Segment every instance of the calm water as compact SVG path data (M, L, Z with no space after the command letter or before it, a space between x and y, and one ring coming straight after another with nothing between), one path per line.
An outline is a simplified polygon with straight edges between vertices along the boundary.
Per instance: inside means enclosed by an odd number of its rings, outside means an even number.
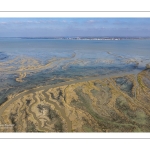
M0 52L3 52L7 54L11 58L17 56L23 55L37 58L42 60L46 60L51 58L54 57L69 57L74 53L76 53L76 58L83 59L96 59L100 58L102 59L111 58L115 58L111 55L106 52L110 52L116 55L121 56L128 58L132 58L136 59L140 58L144 59L149 59L150 55L150 40L100 40L102 41L94 40L60 40L38 39L24 39L6 38L4 39L0 39Z
M54 84L60 82L65 82L64 78L75 78L89 76L110 75L114 73L125 72L140 71L144 69L146 64L150 62L150 40L100 40L61 40L39 39L30 39L8 38L0 38L0 82L1 80L0 89L0 103L6 100L7 95L11 94L14 92L18 92L41 85L50 84ZM25 77L21 83L15 80L19 73L27 73L26 77ZM26 68L31 65L33 66L37 64L32 60L37 60L38 64L36 69L26 69L21 71L19 70L21 67ZM46 64L53 59L55 60L47 67L43 67ZM55 76L55 80L51 80L54 78ZM39 67L40 64L42 67Z

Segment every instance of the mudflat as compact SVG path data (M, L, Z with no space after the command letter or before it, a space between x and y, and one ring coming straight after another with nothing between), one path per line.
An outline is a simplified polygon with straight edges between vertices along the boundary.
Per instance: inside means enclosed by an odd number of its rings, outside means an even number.
M7 97L7 101L0 106L0 124L11 124L15 125L11 128L0 128L0 132L149 132L150 130L150 86L149 82L144 81L150 81L150 69L147 69L137 74L139 75L134 74L121 76L111 77L106 77L102 79L90 78L85 79L81 80L70 81L52 85L43 86L21 92L22 93L16 93Z

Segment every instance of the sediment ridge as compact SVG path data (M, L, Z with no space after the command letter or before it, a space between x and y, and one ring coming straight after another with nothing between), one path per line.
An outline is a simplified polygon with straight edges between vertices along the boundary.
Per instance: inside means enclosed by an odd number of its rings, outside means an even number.
M150 130L150 73L150 69L146 69L143 71L137 74L139 75L134 74L119 76L100 78L96 77L90 78L84 78L81 80L73 80L66 82L56 84L52 85L48 85L35 88L11 95L7 96L7 101L0 106L0 124L13 124L12 128L0 127L0 132L149 132ZM20 76L20 80L22 79Z

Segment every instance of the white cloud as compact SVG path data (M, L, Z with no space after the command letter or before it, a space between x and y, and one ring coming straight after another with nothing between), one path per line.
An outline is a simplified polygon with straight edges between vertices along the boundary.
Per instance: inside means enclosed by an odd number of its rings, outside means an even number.
M0 22L0 24L7 24L7 22Z
M96 21L92 20L88 20L88 23L94 23Z
M35 23L35 21L27 21L27 23Z

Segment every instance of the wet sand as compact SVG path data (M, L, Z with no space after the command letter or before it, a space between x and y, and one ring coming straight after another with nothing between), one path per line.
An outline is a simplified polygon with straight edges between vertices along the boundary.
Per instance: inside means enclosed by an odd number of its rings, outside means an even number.
M141 122L143 118L144 120L140 123L143 124L144 122L145 130L147 131L148 116L150 115L149 110L149 104L141 100L143 86L147 89L143 90L147 93L147 97L149 100L150 95L144 90L148 90L144 84L141 88L141 79L140 77L142 73L139 73L137 78L134 74L125 73L117 75L109 76L89 77L78 80L74 80L57 84L37 87L14 95L10 95L7 101L0 106L0 122L8 124L12 122L8 119L12 109L17 112L14 112L12 118L14 118L16 113L22 112L23 108L31 116L25 116L28 118L25 122L28 124L30 119L35 121L33 122L35 131L40 132L57 132L57 127L59 127L58 131L69 132L75 131L76 132L90 130L99 132L108 131L117 131L116 125L121 127L119 131L123 131L123 129L128 132L128 128L132 131L145 131L139 127L140 121L135 115L135 126L131 123L130 119L128 119L119 123L115 122L111 122L110 113L113 108L117 113L114 117L118 114L120 118L120 122L124 117L127 118L126 113L124 112L121 113L122 110L117 110L121 108L116 109L116 105L118 101L121 94L127 100L123 100L130 106L123 106L127 109L126 111L134 111L138 114L142 114ZM124 77L129 80L133 82L134 87L132 91L133 95L135 92L134 98L124 91L118 87L114 81L114 79L120 78L124 79ZM49 120L47 114L43 114L38 111L37 107L39 104L46 108L48 108L48 112L54 111L59 117L53 118ZM16 127L14 131L26 132L27 126L29 125L23 125L24 127L20 127L20 123L16 120L13 119ZM85 118L90 124L92 126L89 120L93 120L96 127L87 127L81 118ZM82 103L78 105L83 98L82 97L88 95L88 97L84 101L85 104L82 107ZM31 100L31 104L27 107L25 102L29 99ZM100 90L103 89L101 94L95 95L97 90ZM97 98L102 96L101 105L100 105ZM112 124L112 127L103 127L108 123ZM42 123L39 117L40 116L46 120ZM111 90L111 98L108 89L110 88ZM76 90L80 87L82 87L82 90ZM95 115L99 112L101 115L99 116ZM108 105L106 109L104 105ZM20 119L24 119L19 115ZM103 105L102 100L105 100ZM78 121L82 122L79 125ZM130 116L127 117L132 118ZM98 85L99 83L100 87ZM41 126L44 125L44 127Z

